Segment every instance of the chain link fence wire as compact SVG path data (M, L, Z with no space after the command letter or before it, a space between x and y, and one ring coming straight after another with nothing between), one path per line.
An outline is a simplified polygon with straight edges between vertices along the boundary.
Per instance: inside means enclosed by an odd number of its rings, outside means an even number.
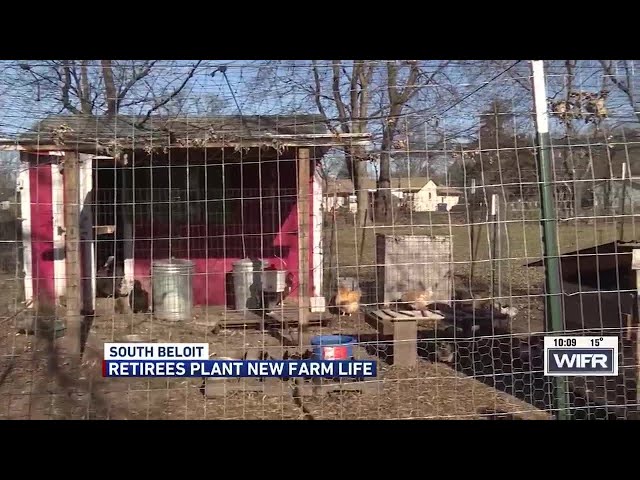
M637 82L634 61L544 61L550 132L550 169L557 238L551 238L559 252L563 330L566 335L615 335L621 339L618 377L569 377L567 402L558 404L550 377L543 376L542 340L548 325L538 147L530 61L186 61L0 61L0 378L0 419L551 419L635 419L638 405L638 313L636 275L631 261L638 242L634 220L639 191ZM379 361L378 378L318 390L291 379L238 379L221 382L189 378L102 378L102 345L111 341L207 342L212 358L309 358L312 336L342 333L355 339L354 357ZM191 317L174 322L153 316L162 301L179 306L182 299L153 296L152 263L175 258L193 261ZM67 318L81 301L84 353L78 365L59 346L71 335ZM65 256L69 212L78 211L80 276L76 290ZM68 182L71 159L78 159L78 201L69 200ZM234 268L252 271L245 295L234 282ZM284 272L272 275L277 288L265 287L263 269Z

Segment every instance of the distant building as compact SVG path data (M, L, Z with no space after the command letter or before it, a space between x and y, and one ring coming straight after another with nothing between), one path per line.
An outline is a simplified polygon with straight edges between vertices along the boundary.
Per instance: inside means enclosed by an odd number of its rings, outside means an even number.
M408 200L411 202L412 210L416 212L431 212L441 210L450 211L452 207L458 204L463 192L457 189L449 187L438 187L436 183L429 179L417 192L407 194Z
M391 178L391 195L417 212L432 212L440 210L448 211L459 203L459 199L462 194L460 190L448 187L440 187L434 182L425 177L412 177L408 178ZM356 192L350 179L330 179L325 186L325 193L323 197L323 207L326 211L335 208L347 208L354 213L357 209ZM367 179L362 183L371 196L377 191L376 179Z

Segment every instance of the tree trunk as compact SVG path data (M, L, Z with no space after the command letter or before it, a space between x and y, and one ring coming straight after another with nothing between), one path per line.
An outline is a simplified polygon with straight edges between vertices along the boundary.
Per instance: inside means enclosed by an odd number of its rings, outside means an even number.
M383 134L383 141L381 147L379 177L377 183L376 210L375 219L376 223L388 224L390 220L391 207L390 176L390 154L392 134L391 128L388 125Z
M115 115L117 112L117 92L114 79L111 60L101 60L102 71L103 75L105 94L107 101L107 116Z
M81 110L83 114L91 116L92 112L91 91L89 82L88 73L87 61L83 60L81 64L80 77L81 90L79 93L81 105Z
M356 192L357 202L356 225L359 229L365 226L368 212L369 202L369 198L368 191L364 182L367 178L368 174L367 175L366 161L360 160L357 157L353 159L353 172L354 176L353 181Z
M390 224L390 216L391 210L390 206L391 202L390 185L390 180L387 178L385 179L381 177L377 183L376 207L375 212L375 220L377 224L382 224L386 225Z

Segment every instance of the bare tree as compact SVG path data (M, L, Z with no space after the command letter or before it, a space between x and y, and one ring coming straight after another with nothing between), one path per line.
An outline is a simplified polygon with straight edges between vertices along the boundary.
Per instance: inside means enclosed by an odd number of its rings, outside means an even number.
M393 144L403 110L422 88L431 83L447 63L442 63L430 73L417 61L386 61L356 60L349 62L333 60L329 66L323 67L316 61L312 62L313 83L309 89L319 113L323 116L328 127L333 133L362 133L376 129L381 135L379 146L379 175L377 185L376 220L383 222L389 218L391 200L390 189L391 157ZM372 158L363 147L345 148L345 160L356 190L358 206L357 225L362 227L365 223L368 209L368 193L362 182L369 176L367 164Z
M186 115L203 117L222 114L228 106L228 102L224 99L209 92L203 92L196 95L190 94L183 89L167 104L158 109L158 112L171 116L175 116Z
M634 114L637 121L640 122L640 111L638 108L636 91L633 80L634 79L632 62L627 60L619 61L603 60L599 60L601 66L603 71L603 85L608 79L626 98Z
M360 60L354 60L348 70L340 60L333 60L330 69L331 85L327 92L323 85L323 72L317 61L312 61L313 84L311 88L318 111L324 118L329 129L335 134L344 133L366 133L370 105L371 85L374 76L375 62ZM362 182L368 176L366 163L369 159L363 146L345 147L345 161L356 190L358 209L356 222L358 226L363 226L366 218L368 203L368 193ZM328 99L338 114L334 121L327 112L325 104ZM346 99L342 88L345 79L349 85Z
M344 156L340 151L327 155L323 158L320 164L320 173L326 185L329 179L344 178L350 179L351 177L350 173L346 168Z
M376 200L376 222L388 221L392 164L401 162L409 156L420 157L407 149L425 150L434 135L440 144L459 139L470 132L477 132L477 125L469 123L488 102L488 97L500 95L517 103L528 97L520 94L513 86L513 82L493 81L508 72L513 73L518 62L395 60L319 60L293 62L279 61L266 61L254 66L256 73L247 98L255 98L244 102L256 108L298 113L319 113L332 133L371 133L373 137L373 149L367 151L363 147L344 148L346 165L359 195L357 223L363 226L368 208L368 194L361 188L362 180L377 172L378 193ZM410 138L413 133L423 131L427 124L431 135L420 139L425 145L419 145ZM404 122L410 116L412 122ZM438 161L447 161L439 156Z
M107 60L36 60L15 62L9 66L12 74L3 76L2 80L17 90L34 91L36 100L48 106L51 113L68 113L76 115L100 115L111 116L121 113L141 114L143 123L156 111L173 101L187 86L189 82L199 70L205 66L202 60L191 62L168 62L157 60L129 60L125 61Z

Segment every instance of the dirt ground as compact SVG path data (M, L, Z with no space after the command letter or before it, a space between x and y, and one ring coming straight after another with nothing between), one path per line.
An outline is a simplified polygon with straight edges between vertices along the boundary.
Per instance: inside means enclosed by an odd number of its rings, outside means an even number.
M286 348L274 336L253 330L229 329L213 334L210 327L195 322L183 323L161 322L148 315L101 315L93 322L88 348L82 367L74 368L64 363L55 369L44 342L17 332L12 314L20 309L20 291L11 273L0 278L0 419L11 419L462 419L501 418L548 419L548 413L535 407L535 393L544 395L545 388L517 370L512 349L513 337L485 338L482 344L456 345L455 362L446 364L433 357L434 340L427 336L419 342L421 359L414 369L401 368L384 363L393 347L361 320L346 320L327 329L315 329L309 334L338 333L354 334L364 347L355 349L362 358L376 358L379 362L376 394L348 393L296 399L290 384L282 382L282 392L278 396L236 391L222 398L205 399L201 393L202 381L198 379L105 379L101 377L102 344L106 341L123 341L126 334L137 334L149 341L165 342L172 341L208 342L213 356L237 356L249 349L268 348L282 354ZM509 327L513 334L530 334L543 331L543 274L542 270L523 267L523 263L538 259L542 248L538 225L521 222L509 226L502 270L503 295L520 311ZM356 244L354 235L343 224L333 265L327 265L326 272L339 265L341 275L353 275L358 264L364 277L375 267L374 230L370 229L361 245ZM467 226L396 227L395 233L440 234L453 234L456 281L468 282L470 270L470 248ZM589 246L614 239L615 229L587 225L578 230L572 225L560 229L562 251ZM474 281L479 290L488 290L488 247L480 243ZM479 234L486 237L486 229Z
M209 327L192 322L184 324L157 321L150 315L135 315L99 317L95 319L82 366L76 370L67 365L60 366L58 373L50 368L45 341L17 333L11 321L2 325L0 344L0 418L5 419L330 419L471 419L492 418L493 412L525 419L547 419L546 413L440 363L420 360L418 367L410 369L391 366L379 359L377 393L344 392L320 397L295 398L290 383L282 382L282 394L270 395L237 391L221 398L205 399L201 391L202 379L106 379L101 377L102 342L122 340L124 335L134 333L152 341L178 341L209 342L211 356L238 356L249 349L266 348L275 355L290 348L268 333L241 329L223 330L214 335ZM331 327L311 329L309 335L332 332L354 333L362 343L378 344L371 340L374 330L358 320ZM363 348L356 347L357 358L374 358Z

